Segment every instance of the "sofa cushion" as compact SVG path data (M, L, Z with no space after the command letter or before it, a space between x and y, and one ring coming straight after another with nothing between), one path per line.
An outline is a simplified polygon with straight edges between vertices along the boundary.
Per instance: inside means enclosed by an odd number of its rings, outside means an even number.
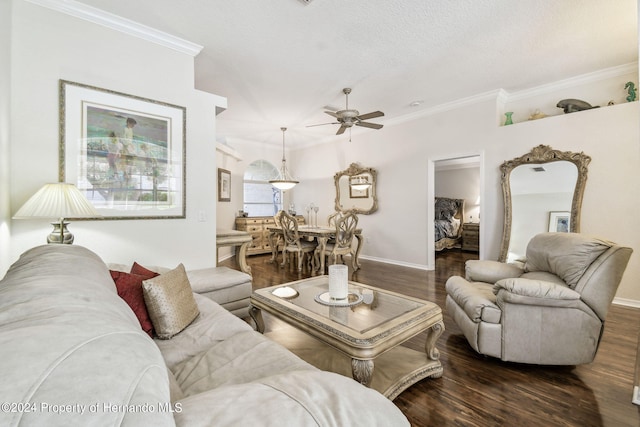
M528 272L543 271L554 273L562 279L573 289L588 267L605 251L613 245L613 243L600 239L576 233L542 233L533 237L527 247L527 259L524 270Z
M220 342L240 333L253 330L248 323L235 316L231 315L227 310L217 303L199 294L193 294L201 314L183 331L169 340L154 339L162 354L168 368L173 370L177 364L205 351Z
M179 264L175 269L151 279L143 281L144 298L157 336L162 339L169 339L183 330L198 316L199 312L183 264Z
M144 299L142 283L147 277L119 271L110 270L110 274L116 286L118 295L129 305L136 316L143 330L151 337L153 337L153 326Z
M211 346L209 349L186 360L174 367L173 372L183 392L185 397L218 387L251 382L274 375L301 370L317 370L317 369L277 343L255 331L251 330L236 334Z
M352 379L335 373L313 370L315 371L299 371L270 376L253 382L228 386L214 389L187 397L179 402L182 411L174 414L177 425L193 427L280 426L362 426L372 427L379 426L408 427L410 424L399 408L375 390L364 387ZM238 402L243 402L245 411Z

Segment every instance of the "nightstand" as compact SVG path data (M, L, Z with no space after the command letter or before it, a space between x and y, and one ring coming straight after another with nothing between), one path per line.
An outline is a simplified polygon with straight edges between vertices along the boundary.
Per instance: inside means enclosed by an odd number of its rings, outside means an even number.
M464 223L462 233L462 250L467 251L479 252L479 245L480 223Z

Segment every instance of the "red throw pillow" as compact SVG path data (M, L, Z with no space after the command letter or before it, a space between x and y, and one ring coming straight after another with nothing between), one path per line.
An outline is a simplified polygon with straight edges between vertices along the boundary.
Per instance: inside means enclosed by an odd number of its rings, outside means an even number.
M144 299L142 281L150 278L145 276L118 271L109 270L116 286L118 295L128 304L138 319L143 330L153 338L153 325L149 316Z
M150 279L155 277L159 275L159 273L153 271L146 268L142 266L136 262L133 263L130 273L133 274L137 275L144 276L144 280Z

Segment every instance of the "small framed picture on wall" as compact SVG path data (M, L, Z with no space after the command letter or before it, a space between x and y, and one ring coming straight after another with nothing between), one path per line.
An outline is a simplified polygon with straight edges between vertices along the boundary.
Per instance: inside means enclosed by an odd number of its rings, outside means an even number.
M570 228L570 212L549 212L549 232L569 232Z
M218 168L218 201L230 202L231 196L230 197L231 191L231 175L230 171L226 170L227 169Z

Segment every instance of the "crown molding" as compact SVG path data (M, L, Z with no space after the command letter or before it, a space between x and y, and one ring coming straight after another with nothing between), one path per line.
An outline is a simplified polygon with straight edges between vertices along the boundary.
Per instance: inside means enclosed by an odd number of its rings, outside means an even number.
M580 85L594 83L603 80L638 72L638 63L634 62L604 69L539 86L519 91L510 92L502 88L495 90L482 93L442 104L413 113L397 117L386 121L384 125L394 125L418 119L424 117L495 99L498 106L511 102L528 98Z
M122 17L104 11L100 9L89 6L74 0L25 0L25 1L90 22L151 42L176 50L180 52L194 57L198 55L203 48L202 46Z
M404 115L388 120L383 123L386 125L394 125L414 120L420 118L432 115L457 109L463 107L489 101L494 100L503 95L503 89L498 89L463 98L431 107L417 112Z
M581 85L594 83L600 81L625 75L638 72L638 63L630 63L608 68L562 80L524 90L509 92L505 91L505 97L504 102L512 102L540 95L548 94L557 91Z

